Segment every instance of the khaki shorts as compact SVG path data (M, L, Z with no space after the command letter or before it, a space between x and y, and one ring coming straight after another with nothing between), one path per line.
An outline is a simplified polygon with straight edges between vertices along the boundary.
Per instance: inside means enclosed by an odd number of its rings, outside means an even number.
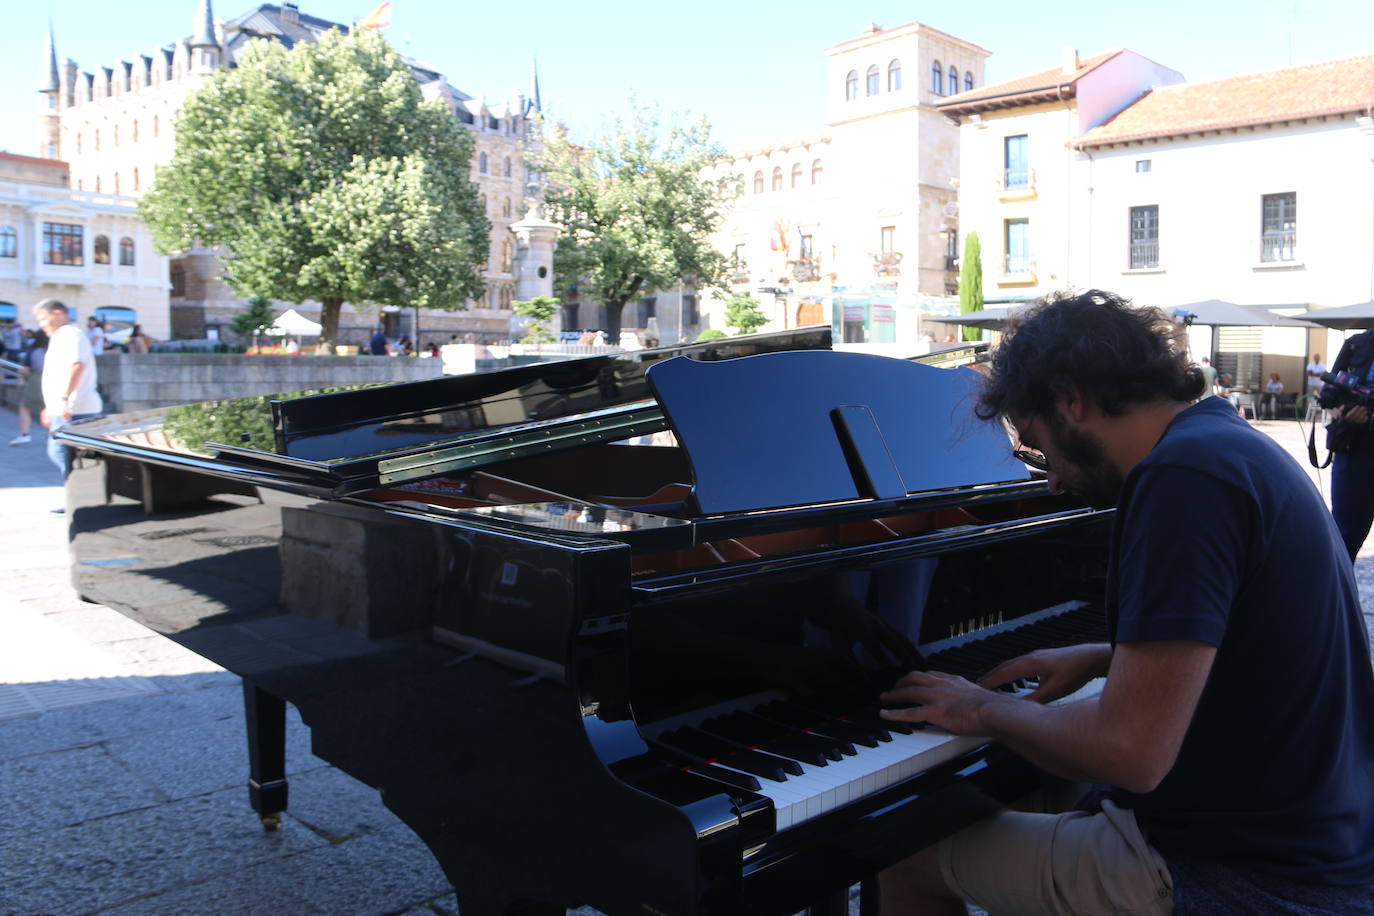
M985 909L992 916L1124 916L1138 914L1167 916L1173 912L1173 882L1163 858L1147 842L1132 813L1104 800L1101 812L1035 813L1048 800L1039 797L1024 806L1034 810L1006 810L944 839L938 846L939 865L946 885L959 896Z

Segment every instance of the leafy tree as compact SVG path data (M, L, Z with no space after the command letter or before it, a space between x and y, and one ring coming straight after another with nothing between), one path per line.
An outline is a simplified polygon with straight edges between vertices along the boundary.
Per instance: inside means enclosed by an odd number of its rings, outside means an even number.
M747 334L767 323L768 319L759 309L759 301L748 294L734 297L727 302L726 307L725 324L730 327L736 328L738 333Z
M547 328L546 323L552 319L557 312L560 302L557 298L539 296L525 301L516 300L511 303L514 313L531 318L523 343L537 343L556 339L552 332Z
M724 331L714 328L707 328L700 332L696 338L697 342L707 341L722 338L728 336Z
M636 106L629 120L618 120L610 133L584 146L572 143L564 126L545 124L541 151L532 162L547 177L546 215L562 227L554 258L556 284L565 293L572 284L606 307L608 342L619 343L623 307L636 297L689 280L699 288L724 288L730 261L709 243L738 187L701 178L701 172L723 152L710 138L710 126L704 119L689 123L678 120L664 128L654 110Z
M235 69L221 72L189 98L177 123L177 144L171 164L161 169L139 207L161 251L178 253L203 244L227 249L226 278L232 287L298 303L310 298L322 302L321 349L332 353L343 301L454 309L484 294L480 272L488 257L489 225L469 174L473 143L470 134L439 101L425 102L407 66L374 30L364 28L346 36L331 30L317 44L301 43L290 49L274 41L252 41Z
M231 330L243 337L252 339L253 344L257 345L259 336L273 325L275 320L270 300L263 296L253 296L248 300L246 309L237 314L230 324Z
M966 237L959 282L960 314L981 310L984 306L982 283L981 248L977 232L970 232ZM981 339L981 332L978 328L962 327L962 336L965 341L976 341Z

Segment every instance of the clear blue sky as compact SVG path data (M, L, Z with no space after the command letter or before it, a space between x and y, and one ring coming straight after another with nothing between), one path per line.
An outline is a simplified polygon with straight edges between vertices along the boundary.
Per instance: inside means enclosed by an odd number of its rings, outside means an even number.
M528 85L532 57L537 55L545 109L581 133L598 129L609 115L624 111L630 97L708 116L722 145L737 148L823 131L826 119L826 46L859 34L868 18L887 28L916 19L990 49L986 75L990 83L1058 64L1063 47L1075 47L1084 55L1125 45L1183 73L1190 82L1374 52L1374 4L1365 0L1163 0L1141 6L1102 0L1035 3L994 1L939 4L870 0L866 3L802 0L785 3L709 0L688 4L658 4L635 0L490 2L465 3L437 0L392 0L393 25L384 32L401 51L446 72L455 87L497 101ZM196 0L144 0L131 4L91 0L10 1L0 36L0 149L32 155L37 147L35 122L48 16L54 23L59 60L69 56L89 71L150 51L191 31ZM350 21L369 12L378 0L301 0L302 12L337 21ZM215 14L230 19L252 8L250 0L215 0Z

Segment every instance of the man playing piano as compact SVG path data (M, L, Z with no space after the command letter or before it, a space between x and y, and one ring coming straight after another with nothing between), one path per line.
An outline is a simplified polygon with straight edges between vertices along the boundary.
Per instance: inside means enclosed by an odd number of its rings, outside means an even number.
M978 410L985 419L1007 419L1019 437L1018 458L1048 473L1049 487L1117 508L1106 604L1112 644L1043 650L1002 664L976 685L950 675L913 671L882 696L888 718L935 724L954 733L991 736L1060 778L1097 785L1066 813L1001 812L940 842L882 874L884 914L963 913L966 899L995 914L1174 913L1374 913L1374 673L1352 570L1334 524L1314 486L1292 459L1218 398L1201 399L1201 376L1187 364L1180 328L1155 309L1137 309L1113 295L1095 292L1049 300L1029 310L996 351ZM1057 706L1041 705L1105 675L1100 696ZM1040 686L1026 699L988 688L1034 675Z

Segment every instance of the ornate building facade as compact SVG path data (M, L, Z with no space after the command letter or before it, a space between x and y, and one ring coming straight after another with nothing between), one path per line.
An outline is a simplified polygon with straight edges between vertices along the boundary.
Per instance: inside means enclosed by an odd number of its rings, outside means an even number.
M347 26L302 13L296 3L263 4L229 21L216 18L210 0L198 0L192 33L152 52L88 71L70 59L59 65L51 32L39 120L39 156L68 163L74 190L135 198L151 184L156 167L170 162L175 148L175 123L186 98L219 70L234 66L250 41L263 38L288 44L313 41L330 28L346 30ZM340 342L361 343L381 321L391 335L446 342L453 334L475 341L504 340L512 334L511 299L516 296L522 252L530 250L511 227L525 213L526 179L524 156L529 118L539 106L537 83L529 95L516 92L503 102L489 102L456 89L438 69L406 59L426 99L440 98L475 137L475 150L471 169L491 223L490 258L484 273L488 289L482 301L469 302L467 311L423 310L419 336L413 331L414 310L347 303L340 320ZM170 329L180 338L229 336L227 326L243 303L222 280L217 252L197 250L171 260L164 283L170 290ZM319 304L307 302L299 310L313 317Z
M958 240L957 176L960 132L935 106L947 96L982 85L987 49L917 22L885 30L870 22L860 35L827 48L829 123L825 133L733 153L711 171L714 179L735 182L742 193L714 242L735 260L734 292L754 294L771 320L767 330L828 322L836 329L836 339L854 343L883 343L914 336L921 304L957 292L954 256ZM721 328L723 305L719 299L704 305L710 325Z
M67 164L59 160L0 153L0 323L14 321L32 328L31 307L42 298L56 298L75 311L79 321L93 316L103 318L116 341L126 334L135 320L141 321L144 332L159 340L170 335L167 288L168 260L157 253L131 198L72 189Z

